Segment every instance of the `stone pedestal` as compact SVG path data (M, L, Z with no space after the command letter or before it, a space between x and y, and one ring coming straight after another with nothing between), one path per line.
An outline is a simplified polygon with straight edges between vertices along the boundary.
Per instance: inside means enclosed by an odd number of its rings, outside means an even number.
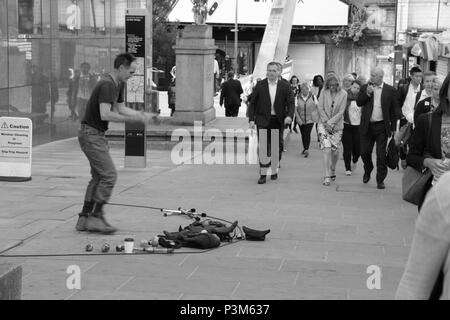
M174 48L176 53L176 112L171 120L172 124L193 125L195 121L200 121L204 124L208 123L216 118L216 113L214 107L214 60L216 49L215 43L212 37L212 27L207 25L189 25L185 27L182 35Z

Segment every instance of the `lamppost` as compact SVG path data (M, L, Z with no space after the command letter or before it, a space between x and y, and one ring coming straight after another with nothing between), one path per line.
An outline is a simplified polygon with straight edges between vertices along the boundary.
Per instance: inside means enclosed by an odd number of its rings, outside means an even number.
M230 30L235 33L234 40L235 40L234 45L234 58L235 56L234 67L235 75L237 75L238 71L238 31L239 33L238 26L238 0L236 0L235 11L235 25L234 29Z

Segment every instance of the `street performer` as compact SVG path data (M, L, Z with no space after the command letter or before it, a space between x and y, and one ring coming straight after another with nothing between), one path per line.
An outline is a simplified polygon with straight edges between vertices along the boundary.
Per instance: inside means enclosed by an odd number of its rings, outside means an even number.
M111 234L118 230L105 221L103 207L108 202L117 179L117 173L113 161L109 152L109 148L105 133L108 129L108 122L137 122L146 123L157 115L136 110L126 107L124 97L125 82L135 74L137 66L136 59L132 54L122 53L115 58L113 72L107 75L97 83L87 103L85 115L81 122L78 138L80 145L90 164L92 178L87 187L83 208L76 225L76 230Z

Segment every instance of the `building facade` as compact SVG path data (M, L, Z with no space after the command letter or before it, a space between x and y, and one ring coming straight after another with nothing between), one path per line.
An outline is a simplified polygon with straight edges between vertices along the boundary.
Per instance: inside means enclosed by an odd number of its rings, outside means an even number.
M83 111L78 102L87 97L95 82L104 74L110 72L115 55L125 50L125 8L151 8L151 0L0 0L0 85L0 116L12 116L29 117L33 123L33 144L35 145L76 135Z
M404 77L409 69L416 64L420 65L424 71L434 71L439 74L446 76L450 71L450 0L398 0L397 31L397 44L403 47L403 56L405 68Z
M350 42L337 46L332 37L334 32L349 24L350 10L349 1L329 0L303 0L298 2L293 24L288 52L289 58L293 59L293 73L303 80L311 80L316 73L323 75L330 71L334 71L339 75L355 72L366 77L370 76L370 68L376 65L382 66L386 74L386 82L393 83L393 63L389 56L394 52L396 15L396 0L365 0L357 2L364 4L368 17L367 24L366 41L361 45ZM271 6L273 1L243 0L238 0L238 12L236 13L235 1L209 1L210 10L206 23L213 26L213 36L219 49L229 56L233 66L236 59L234 49L236 15L239 24L237 57L240 74L248 74L252 72L265 29ZM190 23L194 20L189 8L190 0L180 0L169 16L169 21L181 23Z

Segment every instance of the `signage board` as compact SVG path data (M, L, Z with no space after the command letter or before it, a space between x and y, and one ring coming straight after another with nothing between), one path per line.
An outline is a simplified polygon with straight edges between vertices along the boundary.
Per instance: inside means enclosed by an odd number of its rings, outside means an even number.
M146 43L146 39L147 9L127 9L125 19L126 41L126 52L132 54L137 58L137 69L133 77L127 81L126 100L128 106L136 110L141 110L145 111L145 90L146 83L145 79ZM146 125L138 123L125 123L125 167L146 168Z
M0 117L0 181L22 182L31 180L32 145L32 121L26 118Z

